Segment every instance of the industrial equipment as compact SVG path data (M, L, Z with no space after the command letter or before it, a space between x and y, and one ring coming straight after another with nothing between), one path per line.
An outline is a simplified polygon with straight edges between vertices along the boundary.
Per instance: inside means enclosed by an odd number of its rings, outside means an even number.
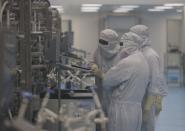
M37 117L36 124L34 125L26 121L24 118L25 113L28 106L28 101L32 96L28 93L23 93L24 97L20 108L18 117L8 122L7 121L8 126L13 126L13 127L23 131L26 130L36 130L40 131L47 130L57 131L56 127L53 128L49 123L44 129L44 123L48 121L53 124L59 123L61 127L57 130L68 131L95 131L95 124L101 124L102 130L105 131L105 124L108 120L105 116L104 112L103 111L98 97L92 85L90 85L74 74L73 74L69 71L68 70L69 76L70 76L83 84L84 85L90 87L88 88L90 89L81 91L77 90L73 92L70 91L72 90L53 90L49 86L46 91L43 95L41 94L42 99L41 106L38 112ZM58 99L62 99L59 105L57 105L57 101ZM58 92L56 91L59 91L61 96L58 96ZM24 124L24 126L20 125Z
M0 6L0 29L1 51L0 68L1 73L0 90L1 95L0 100L0 111L4 113L0 117L0 130L5 130L11 127L12 131L16 130L25 131L51 131L95 131L96 124L100 124L102 128L102 131L105 131L105 124L108 120L104 114L98 97L95 91L95 79L89 67L89 62L85 60L86 55L85 51L72 48L73 40L72 21L67 22L69 26L68 31L62 32L62 20L61 15L57 9L50 6L50 2L47 0L2 0Z

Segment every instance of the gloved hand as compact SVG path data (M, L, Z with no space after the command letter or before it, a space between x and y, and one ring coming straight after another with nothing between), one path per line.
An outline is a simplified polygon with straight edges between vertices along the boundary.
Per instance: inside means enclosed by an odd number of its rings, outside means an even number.
M142 119L143 123L147 122L149 117L151 116L149 116L150 114L149 115L150 111L146 110L144 110L143 113L143 118Z
M102 71L100 70L96 64L93 64L91 67L92 72L98 77L102 78Z
M152 107L155 103L155 99L156 97L152 95L148 95L145 99L143 113L143 122L147 122L147 121L150 116L149 117L150 113Z
M94 72L97 72L98 68L99 69L97 65L96 64L92 64L91 66L91 70Z
M16 68L12 68L10 71L11 75L14 76L16 75L17 71L17 69Z
M158 116L162 109L162 96L156 96L155 102L156 112L157 117Z
M155 104L155 99L156 97L152 95L148 95L146 98L144 105L144 111L150 111L152 107L153 104Z

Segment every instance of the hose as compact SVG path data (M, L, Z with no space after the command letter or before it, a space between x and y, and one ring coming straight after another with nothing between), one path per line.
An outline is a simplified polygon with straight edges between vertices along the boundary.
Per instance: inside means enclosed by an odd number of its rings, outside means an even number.
M2 21L3 13L5 8L8 4L8 1L5 1L2 6L1 10L0 11L0 22L2 28Z

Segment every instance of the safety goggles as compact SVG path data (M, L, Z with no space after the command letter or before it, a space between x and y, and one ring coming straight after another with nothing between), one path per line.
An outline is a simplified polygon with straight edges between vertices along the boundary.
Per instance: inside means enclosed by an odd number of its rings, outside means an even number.
M99 39L99 43L102 45L106 45L105 46L109 44L108 42L102 39Z
M120 46L123 46L123 42L120 42Z

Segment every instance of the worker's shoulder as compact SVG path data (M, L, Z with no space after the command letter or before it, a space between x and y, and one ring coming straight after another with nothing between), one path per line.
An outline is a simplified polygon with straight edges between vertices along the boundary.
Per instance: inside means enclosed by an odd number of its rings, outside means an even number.
M129 66L134 66L140 64L138 63L143 63L144 59L144 58L143 54L139 51L135 52L135 53L130 55L124 59L123 58L121 63Z
M158 54L153 48L149 47L147 47L143 49L143 55L146 57L148 57L152 59L153 58L157 58L158 60L159 56Z

